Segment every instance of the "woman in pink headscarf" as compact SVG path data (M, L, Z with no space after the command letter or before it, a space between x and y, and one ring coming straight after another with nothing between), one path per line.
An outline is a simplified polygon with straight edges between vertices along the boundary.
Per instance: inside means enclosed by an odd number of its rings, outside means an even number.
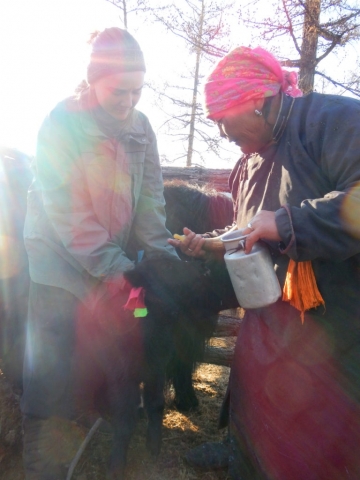
M238 47L220 60L206 80L204 92L205 115L217 123L221 136L238 145L243 153L232 171L229 182L235 205L234 225L227 228L242 229L247 236L245 250L248 254L256 241L261 240L268 246L284 296L272 305L247 310L238 336L227 394L221 416L221 426L230 425L227 444L205 444L189 452L186 458L191 465L206 468L228 467L232 478L242 480L358 480L360 476L359 447L360 443L360 225L358 212L360 207L360 102L351 98L313 93L303 96L297 87L297 74L284 71L277 60L268 52L260 48ZM223 248L219 239L197 234L184 227L185 239L168 241L189 255L206 257ZM300 272L306 272L306 281L311 277L316 301L307 304L309 291L302 290Z

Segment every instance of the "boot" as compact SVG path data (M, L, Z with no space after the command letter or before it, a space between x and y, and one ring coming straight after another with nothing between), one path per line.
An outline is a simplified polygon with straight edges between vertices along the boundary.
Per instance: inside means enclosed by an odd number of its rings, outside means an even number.
M41 419L36 417L24 416L23 421L23 461L26 480L65 480L69 466L84 438L84 434L76 424L65 419L54 417L46 419Z
M226 437L223 442L208 442L200 445L192 449L185 454L185 461L193 468L204 470L216 470L228 468L229 464L230 449L228 436Z

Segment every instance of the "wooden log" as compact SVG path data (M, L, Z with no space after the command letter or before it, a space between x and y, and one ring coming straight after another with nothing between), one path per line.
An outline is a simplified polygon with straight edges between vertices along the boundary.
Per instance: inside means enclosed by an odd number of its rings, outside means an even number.
M215 347L210 345L206 347L203 363L207 363L221 366L225 366L230 367L234 354L234 347Z
M213 337L224 337L237 336L238 334L242 319L237 317L221 314L220 314L218 319L218 323L215 331Z
M162 171L164 180L170 180L175 179L184 180L190 183L199 184L199 185L208 184L212 185L216 190L224 192L229 192L228 179L232 169L210 169L197 165L195 165L191 167L186 167L162 166Z
M217 327L212 338L211 338L210 343L206 348L203 363L206 363L230 367L234 353L234 347L239 330L242 321L242 317L227 314L223 312L219 316ZM220 343L220 346L217 346L216 343Z

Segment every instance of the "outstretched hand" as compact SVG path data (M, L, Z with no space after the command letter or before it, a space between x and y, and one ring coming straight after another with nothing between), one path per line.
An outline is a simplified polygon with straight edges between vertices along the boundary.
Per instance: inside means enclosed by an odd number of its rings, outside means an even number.
M205 251L203 249L204 243L205 245L205 240L200 234L196 234L186 227L184 227L183 232L184 234L181 239L169 238L168 243L181 250L181 252L189 256L196 257L201 257L205 255Z
M250 253L255 242L261 239L272 241L280 241L281 239L278 232L275 220L275 212L262 210L258 212L243 230L243 234L247 235L244 252L246 253ZM169 238L168 243L181 250L182 253L192 257L203 257L206 253L206 251L211 251L213 250L222 253L224 249L220 241L214 238L212 239L205 239L199 234L195 233L186 227L183 230L184 235L181 236L181 240L174 238Z

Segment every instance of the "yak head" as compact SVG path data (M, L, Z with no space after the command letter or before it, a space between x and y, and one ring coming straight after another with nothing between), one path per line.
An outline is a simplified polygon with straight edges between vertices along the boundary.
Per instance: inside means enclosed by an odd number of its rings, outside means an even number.
M215 290L210 270L206 268L203 262L193 261L185 261L169 258L155 258L142 261L132 270L125 273L126 279L135 287L143 287L145 291L145 303L151 315L163 318L169 321L197 322L197 328L205 329L210 331L216 324L217 314L222 308L220 296Z

